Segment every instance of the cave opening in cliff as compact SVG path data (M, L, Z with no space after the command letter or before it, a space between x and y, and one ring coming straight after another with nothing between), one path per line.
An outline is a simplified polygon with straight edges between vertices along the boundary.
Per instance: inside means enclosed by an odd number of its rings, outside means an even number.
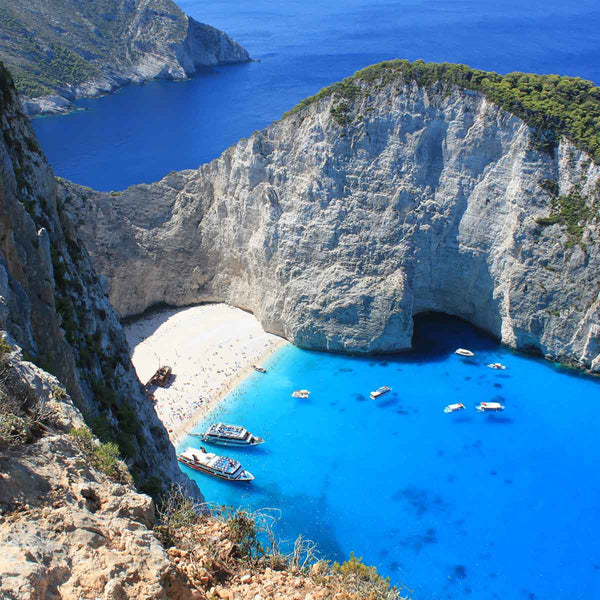
M487 332L475 326L466 320L454 315L435 311L424 311L413 316L413 325L412 348L418 352L430 354L447 354L453 352L459 347L480 351L492 350L498 347L499 340Z

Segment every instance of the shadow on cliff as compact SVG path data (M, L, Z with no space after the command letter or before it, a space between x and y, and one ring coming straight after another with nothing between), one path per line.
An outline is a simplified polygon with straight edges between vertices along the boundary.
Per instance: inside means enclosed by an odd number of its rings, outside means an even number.
M473 359L465 359L468 363L477 366L481 363L481 358L477 358L479 354L496 353L502 349L501 344L491 335L458 317L436 312L428 312L415 315L412 342L413 350L404 359L408 362L422 362L443 361L459 347L469 349L477 356ZM396 358L403 361L403 354Z

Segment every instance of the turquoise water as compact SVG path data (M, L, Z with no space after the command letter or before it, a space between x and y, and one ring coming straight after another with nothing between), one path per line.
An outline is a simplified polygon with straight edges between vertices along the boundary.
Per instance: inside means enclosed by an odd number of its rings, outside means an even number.
M172 170L193 168L218 156L225 148L276 120L302 99L372 63L395 58L458 62L503 73L515 70L580 76L600 83L600 9L597 0L579 0L575 3L552 0L369 0L349 0L338 2L310 0L266 1L221 0L217 2L186 0L178 4L193 17L227 31L261 62L207 69L194 79L181 83L155 82L126 88L114 95L78 103L85 111L70 116L37 119L32 123L56 174L100 190L118 190L135 183L156 181Z
M270 359L267 375L254 374L229 397L221 408L198 429L215 420L242 424L267 439L263 446L247 450L212 448L239 459L257 478L250 484L231 484L182 468L199 483L207 500L255 509L277 506L283 513L277 530L281 539L292 540L300 533L316 541L327 558L345 558L352 549L391 578L415 589L415 599L597 599L600 588L600 451L596 418L600 409L599 382L514 353L460 321L439 315L417 320L416 350L400 356L357 358L286 348ZM479 414L473 409L478 402L500 400L507 408L499 414ZM369 392L384 384L394 389L376 401L368 399ZM463 401L468 410L448 415L443 413L444 405ZM475 359L464 359L452 353L459 345L475 351ZM290 392L303 387L313 391L309 400L293 399ZM507 371L493 371L484 365L497 360L507 365ZM197 438L189 437L181 445L198 445Z

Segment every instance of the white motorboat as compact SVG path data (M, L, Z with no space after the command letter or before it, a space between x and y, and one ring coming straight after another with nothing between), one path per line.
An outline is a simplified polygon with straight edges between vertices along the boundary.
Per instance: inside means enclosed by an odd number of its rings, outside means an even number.
M303 399L309 398L310 392L309 390L297 390L292 393L292 397L297 398L305 398Z
M467 349L462 348L458 348L455 352L455 354L466 357L471 357L475 356L473 352Z
M219 445L238 446L253 446L258 445L264 442L263 438L253 435L246 429L240 426L234 425L230 425L219 422L210 426L204 433L198 434L190 434L201 438L205 442Z
M451 404L445 407L444 409L444 413L448 414L449 413L457 412L458 411L463 410L466 408L464 404L460 403L454 403L456 404Z
M178 461L195 470L223 479L231 481L241 481L248 482L253 480L254 476L248 471L244 470L239 462L228 457L217 455L213 453L207 452L203 449L188 448L178 456Z
M498 402L482 402L475 408L479 412L495 412L502 411L506 408Z
M492 369L499 370L505 370L506 368L506 366L500 363L489 363L491 364L487 364L487 367Z
M377 389L377 390L373 391L369 394L371 399L375 399L388 392L392 390L390 389L393 389L387 386L382 386Z

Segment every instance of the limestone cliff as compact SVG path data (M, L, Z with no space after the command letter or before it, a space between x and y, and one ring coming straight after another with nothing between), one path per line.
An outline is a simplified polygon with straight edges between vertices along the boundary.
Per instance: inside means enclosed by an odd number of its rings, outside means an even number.
M57 376L96 433L106 441L115 441L132 469L140 485L152 486L153 490L177 481L187 486L190 481L179 471L172 445L131 365L128 345L117 315L111 305L82 245L57 196L56 180L40 149L27 119L22 112L9 73L0 65L0 262L0 325L23 350L25 357ZM190 493L197 493L195 486L190 484Z
M131 82L139 83L154 78L183 79L195 73L199 67L249 61L248 53L225 33L185 15L172 0L105 0L101 2L81 2L74 0L14 0L0 8L0 56L13 74L27 115L72 111L74 99L99 95Z
M399 351L410 347L414 315L426 311L441 311L462 317L496 336L510 346L595 370L600 370L600 264L598 218L600 168L568 139L558 136L556 149L539 143L541 134L476 91L430 82L423 86L404 77L381 77L371 81L355 80L351 95L329 94L227 150L221 157L198 169L171 174L156 184L133 186L117 196L91 192L62 181L61 196L89 250L97 270L107 277L111 302L123 316L135 314L158 302L180 305L205 301L223 301L253 311L266 329L304 347L351 352Z

